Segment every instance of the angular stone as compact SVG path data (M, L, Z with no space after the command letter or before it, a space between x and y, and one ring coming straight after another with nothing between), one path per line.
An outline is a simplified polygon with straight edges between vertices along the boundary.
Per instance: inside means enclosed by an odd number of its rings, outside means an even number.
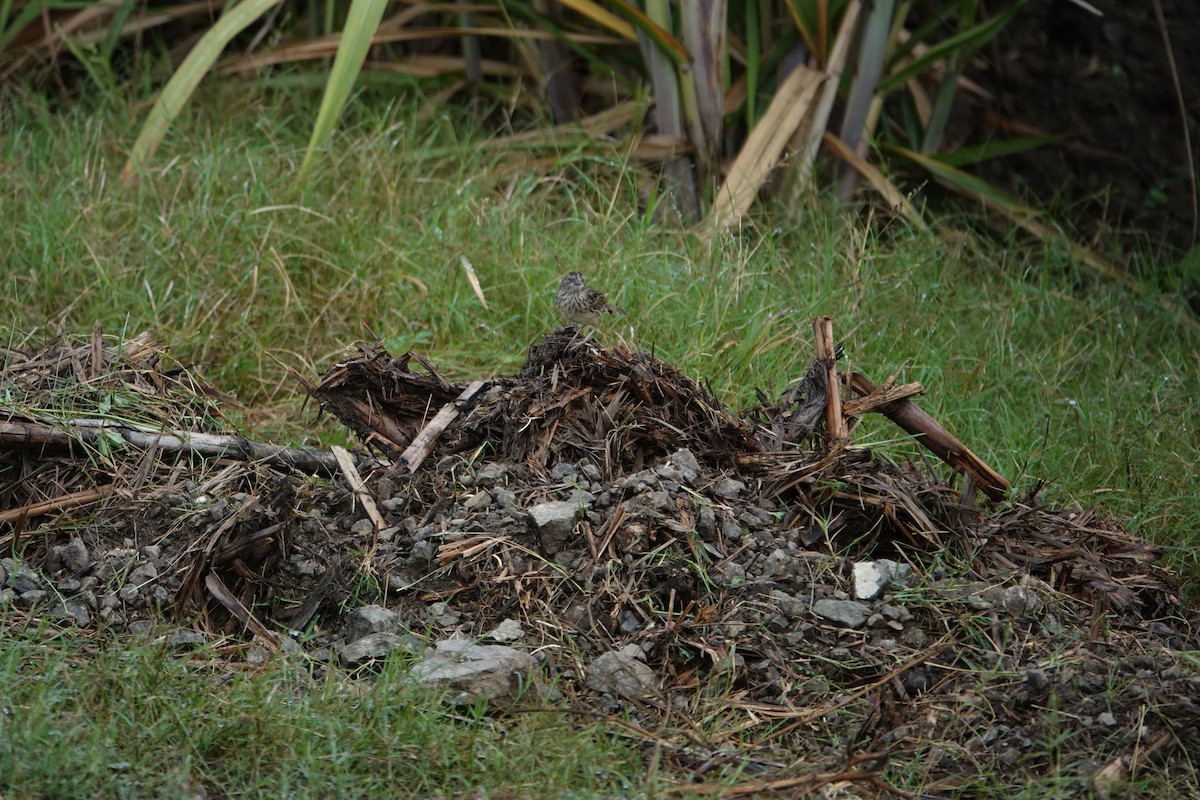
M821 599L813 604L812 609L815 614L829 621L851 628L861 627L867 620L871 613L870 607L863 603L852 600Z
M478 511L486 509L492 502L492 496L486 491L480 491L475 493L465 500L463 504L464 509L471 511Z
M398 613L378 605L367 605L353 610L346 616L344 636L349 641L355 641L375 633L398 633L402 630Z
M504 620L498 625L490 631L483 635L486 638L499 642L511 642L521 638L525 634L519 621L510 618Z
M701 471L701 466L693 453L688 448L683 448L671 454L668 458L668 462L675 465L681 472L685 483L693 483Z
M636 645L630 645L620 650L603 653L591 662L587 670L585 684L594 691L634 700L657 690L657 679L653 670L638 657L641 653L641 648Z
M452 701L458 704L471 704L481 701L516 699L529 682L537 667L537 660L529 653L503 645L479 645L468 639L450 639L437 642L433 651L413 667L411 674L421 685L438 688L450 692Z
M90 556L86 546L80 538L76 537L69 540L67 544L51 548L50 556L47 566L48 571L52 573L62 569L73 574L83 572L90 563Z
M536 505L529 509L529 516L537 532L542 546L547 553L554 554L566 548L572 537L574 524L579 512L579 505L564 501L553 501Z
M202 632L191 630L176 630L167 636L167 644L171 649L179 651L190 650L202 647L207 643L207 636Z
M419 642L415 637L398 635L394 633L381 632L368 635L346 645L339 651L339 658L342 664L349 667L384 658L393 651L398 650L409 653L415 652L419 647Z
M731 500L737 499L744 491L746 487L744 483L740 481L726 477L717 482L713 490L716 495L722 499Z
M868 600L873 599L879 595L888 584L889 578L876 562L854 562L853 568L854 596L859 599Z
M479 470L475 477L476 485L484 487L494 486L503 480L507 472L507 467L502 464L493 462L485 465Z
M136 586L140 586L155 580L158 576L158 569L151 563L147 562L135 567L129 574L127 583Z

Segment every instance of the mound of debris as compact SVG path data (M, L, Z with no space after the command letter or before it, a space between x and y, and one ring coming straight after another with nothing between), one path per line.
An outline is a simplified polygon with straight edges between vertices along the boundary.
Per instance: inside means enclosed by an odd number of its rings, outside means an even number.
M315 663L368 672L388 655L412 659L414 676L458 701L533 704L555 699L587 713L620 713L624 726L697 778L728 764L760 779L745 788L803 792L843 780L888 793L890 780L948 792L996 771L1074 777L1103 791L1155 759L1193 770L1186 751L1200 732L1200 674L1179 652L1197 647L1195 613L1186 609L1154 546L1134 540L1115 522L1083 508L1048 508L1033 497L978 503L975 494L1004 499L1007 483L909 402L918 389L837 372L827 336L804 380L778 401L735 415L698 383L651 355L602 348L568 327L544 337L515 377L455 385L415 353L395 358L373 344L328 370L310 394L365 442L372 454L299 450L248 442L219 429L213 389L168 359L148 337L118 343L101 337L5 351L2 419L0 542L0 602L84 628L151 629L167 614L188 625L177 641L253 636L252 653L302 649ZM889 416L967 477L956 484L928 465L895 467L849 439L858 418L872 409Z

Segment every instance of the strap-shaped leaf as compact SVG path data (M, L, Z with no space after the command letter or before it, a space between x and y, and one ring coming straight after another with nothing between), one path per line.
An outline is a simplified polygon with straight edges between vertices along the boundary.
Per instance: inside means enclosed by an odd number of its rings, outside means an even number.
M329 138L352 91L387 6L387 0L352 0L318 115L300 171L301 181L307 173L317 152Z

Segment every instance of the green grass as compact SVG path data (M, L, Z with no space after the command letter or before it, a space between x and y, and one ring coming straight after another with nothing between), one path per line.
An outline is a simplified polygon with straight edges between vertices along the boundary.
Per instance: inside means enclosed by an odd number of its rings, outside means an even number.
M922 405L1023 492L1045 477L1051 499L1101 506L1164 546L1193 598L1200 594L1200 502L1194 466L1200 462L1200 337L1150 298L1096 281L1058 253L1016 242L1004 247L968 237L922 235L895 224L874 232L826 208L768 208L756 228L709 244L647 222L618 150L580 144L561 147L553 163L533 165L529 148L482 145L467 117L416 98L360 103L304 190L293 183L316 105L300 94L260 94L234 85L213 89L171 132L149 175L129 190L117 178L137 126L137 115L116 101L99 110L52 111L35 98L9 97L0 107L2 262L8 340L32 330L154 330L244 404L248 433L263 440L337 439L339 432L301 412L302 390L283 364L312 377L354 340L377 332L394 352L417 347L456 379L513 373L539 335L559 324L551 300L561 273L578 268L629 313L635 332L614 323L599 335L604 342L628 341L677 364L737 406L752 402L756 386L775 396L811 361L811 317L830 314L855 366L879 381L908 362L902 377L926 385ZM0 769L17 770L29 794L81 796L127 779L136 794L171 793L192 776L211 777L233 796L255 796L283 783L358 796L385 796L393 778L437 795L467 792L475 783L438 783L438 774L495 775L479 784L520 794L525 781L612 795L638 771L620 746L598 757L614 774L589 772L573 755L612 746L602 734L584 730L574 740L554 717L506 722L504 750L532 751L557 738L562 764L503 763L499 732L478 720L410 735L392 727L423 729L440 709L404 694L388 712L375 685L353 699L330 686L303 698L285 692L298 668L277 664L257 673L225 674L202 658L198 668L150 649L108 651L86 659L68 639L34 647L26 634L7 635L0 685L24 698L7 704L44 709L45 723L4 721L18 735ZM899 435L884 419L870 419L863 436L883 441ZM485 308L468 283L461 259L472 263L488 302ZM115 768L147 751L158 768ZM146 670L160 677L170 691L133 681ZM81 690L102 707L98 712L68 697ZM278 733L299 731L300 745L278 744ZM463 746L474 760L454 761Z
M227 656L209 649L183 655L148 639L139 646L89 637L82 639L42 629L5 632L0 639L0 686L4 686L0 734L0 784L11 798L188 797L202 787L231 797L453 797L480 791L497 795L574 797L625 796L642 772L639 754L596 726L579 728L559 713L535 712L504 720L471 710L450 709L406 680L407 670L399 660L390 660L379 675L353 678L332 670L322 678L304 657L272 659L262 666L232 665Z

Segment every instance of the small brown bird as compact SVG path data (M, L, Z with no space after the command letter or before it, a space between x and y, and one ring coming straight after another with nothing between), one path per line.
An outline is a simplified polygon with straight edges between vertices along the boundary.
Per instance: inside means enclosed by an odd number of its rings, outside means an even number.
M556 295L557 306L562 315L575 324L598 327L604 314L618 313L627 314L624 310L609 303L604 295L586 285L584 276L579 271L572 271L563 277Z

